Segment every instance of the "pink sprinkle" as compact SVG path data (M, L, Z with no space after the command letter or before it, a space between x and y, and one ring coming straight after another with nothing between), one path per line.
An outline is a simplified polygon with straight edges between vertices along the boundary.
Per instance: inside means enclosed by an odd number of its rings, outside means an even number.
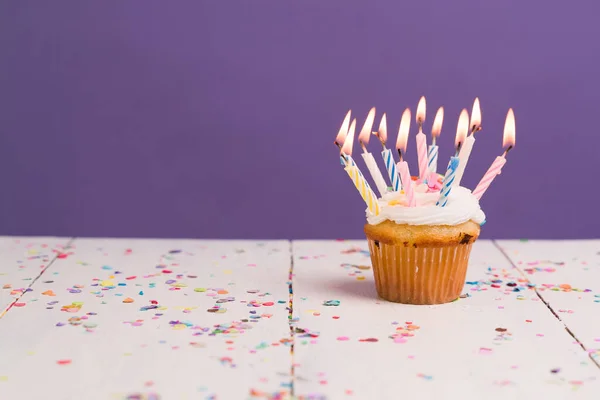
M14 306L17 307L23 307L27 304L23 302L19 302L21 303L15 303Z
M484 348L482 346L479 350L479 353L482 354L487 355L492 354L493 350L490 348Z
M536 335L536 336L541 337L545 336L544 335L544 334L539 333L537 334Z
M59 365L67 365L71 364L72 360L68 359L64 359L62 360L58 360L57 363Z
M348 341L350 338L346 336L341 336L336 338L338 339L336 340L341 341Z

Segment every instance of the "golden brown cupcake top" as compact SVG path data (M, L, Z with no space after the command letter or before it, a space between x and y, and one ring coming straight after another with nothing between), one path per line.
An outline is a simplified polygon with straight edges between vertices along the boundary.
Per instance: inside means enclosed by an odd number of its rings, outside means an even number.
M368 238L374 240L387 244L391 244L415 247L423 246L432 247L444 247L472 243L478 238L480 231L480 225L470 220L466 222L456 225L416 225L398 224L391 221L387 220L375 225L365 224L364 230Z

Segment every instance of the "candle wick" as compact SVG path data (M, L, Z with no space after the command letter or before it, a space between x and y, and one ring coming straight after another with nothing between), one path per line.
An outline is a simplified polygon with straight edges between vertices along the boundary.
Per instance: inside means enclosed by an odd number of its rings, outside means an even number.
M334 143L340 150L340 152L342 148L342 144L341 146L337 141L334 141Z
M364 153L368 153L368 152L363 141L360 141L360 144L362 148L363 152Z
M435 146L436 144L436 136L432 135L432 146Z
M399 163L400 161L401 163L403 158L401 149L397 149L397 151L399 155Z
M481 125L473 125L471 130L471 134L474 138L474 134L482 129Z
M349 164L349 162L346 154L342 152L340 152L340 154L344 162L345 166L348 166Z
M457 146L456 152L454 157L458 157L458 156L460 152L460 150L462 146L462 142L459 142L459 144Z
M373 132L373 134L375 134L377 136L380 141L382 145L382 147L385 151L386 148L385 145L385 141L383 140L379 134L379 132Z
M508 153L513 147L512 145L508 147L505 151L502 156L503 158L507 158L506 157Z

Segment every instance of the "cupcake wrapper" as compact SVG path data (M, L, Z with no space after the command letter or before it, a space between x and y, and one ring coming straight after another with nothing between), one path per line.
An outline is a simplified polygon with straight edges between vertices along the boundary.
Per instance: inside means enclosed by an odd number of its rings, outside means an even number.
M402 245L390 245L369 239L369 246L378 295L382 298L389 301L407 304L439 304L446 303L456 300L460 295L464 285L470 252L472 247L472 243L445 247L406 247Z

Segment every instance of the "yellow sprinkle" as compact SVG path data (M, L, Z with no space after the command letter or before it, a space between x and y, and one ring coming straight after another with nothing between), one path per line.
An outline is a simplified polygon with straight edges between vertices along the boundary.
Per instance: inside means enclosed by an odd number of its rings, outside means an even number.
M226 274L232 274L232 270L224 270L223 273Z
M398 205L401 203L399 201L394 199L394 200L389 201L388 204L389 205L391 206Z
M116 286L113 284L115 283L110 280L106 280L101 282L101 286L105 287L109 287Z
M361 281L367 279L363 276L357 276L356 279L357 280Z
M4 382L8 381L8 376L0 376L0 382Z

